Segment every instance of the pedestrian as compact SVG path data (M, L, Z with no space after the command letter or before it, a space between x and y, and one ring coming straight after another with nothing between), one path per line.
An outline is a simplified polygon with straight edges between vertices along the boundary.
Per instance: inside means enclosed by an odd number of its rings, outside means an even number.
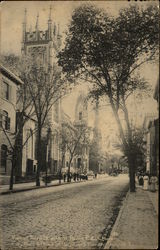
M144 190L148 190L149 186L148 188L149 178L147 174L145 174L143 178L143 188Z
M66 181L66 174L65 172L63 176L64 182Z
M150 191L152 192L156 192L156 185L158 181L157 176L155 175L153 175L150 180L151 182L151 186Z
M143 186L144 182L143 177L141 174L139 177L139 185L142 186Z
M67 176L67 182L70 182L70 173L68 171Z
M75 182L76 180L76 174L75 172L73 176L74 180Z
M79 181L79 174L77 172L77 181Z
M72 173L70 173L70 183L72 180Z
M61 184L62 174L61 169L59 172L59 184Z

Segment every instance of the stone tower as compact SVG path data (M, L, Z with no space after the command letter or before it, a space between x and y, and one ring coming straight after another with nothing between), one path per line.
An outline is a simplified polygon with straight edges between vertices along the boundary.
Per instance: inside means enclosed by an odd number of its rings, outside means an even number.
M34 55L36 54L43 63L49 69L53 68L53 63L56 63L56 55L59 50L61 43L61 36L59 32L59 25L56 25L52 20L52 10L50 6L50 8L48 20L48 25L47 29L42 31L39 26L39 14L37 14L36 25L35 23L35 28L32 32L32 28L28 29L27 22L27 11L25 8L24 20L23 24L22 45L22 55Z
M41 30L39 23L39 13L35 21L35 26L34 30L28 29L27 16L27 10L25 9L23 25L22 44L21 51L23 55L31 56L35 56L42 64L46 70L47 73L52 75L53 71L53 65L57 63L56 55L60 49L61 43L61 37L59 29L59 25L52 21L52 8L50 7L48 19L48 26L46 30ZM61 102L59 99L52 107L48 115L48 119L50 123L50 131L49 146L48 153L49 157L48 161L50 166L49 165L52 174L58 171L60 165L60 161L61 155L60 157L59 142L59 134L61 122L60 113L61 115Z
M80 92L75 108L75 117L74 126L80 131L84 131L83 134L87 133L88 125L88 105L85 94L82 92ZM89 146L86 139L86 141L84 141L83 145L78 145L77 152L75 160L75 163L76 169L82 173L87 173L89 168Z

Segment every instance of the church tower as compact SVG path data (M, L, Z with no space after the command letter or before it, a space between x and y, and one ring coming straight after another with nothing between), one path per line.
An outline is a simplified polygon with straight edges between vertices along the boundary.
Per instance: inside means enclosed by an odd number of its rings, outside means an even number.
M55 22L53 24L52 15L52 9L50 6L46 30L42 30L39 24L39 20L40 16L38 12L35 22L35 26L34 30L28 29L27 16L27 11L25 8L23 26L22 43L21 51L23 55L34 57L35 55L45 68L48 75L52 75L53 71L53 65L57 63L57 59L56 56L60 48L61 44L61 37L59 27ZM47 160L50 162L50 168L52 173L58 172L58 170L60 163L59 137L61 122L60 114L61 106L61 101L59 100L54 103L48 115L48 119L50 122L50 137L49 141L50 141L49 155L50 159Z
M79 130L80 132L83 131L84 136L86 132L87 134L88 124L88 102L87 102L85 94L82 92L80 92L80 94L77 100L77 102L75 108L75 119L74 124L75 128ZM75 168L82 173L87 173L89 168L89 146L86 139L86 141L85 141L84 139L83 144L80 143L77 148L77 153L75 159Z
M39 58L45 66L46 68L51 70L53 66L53 63L56 63L56 55L61 45L61 37L59 29L59 25L53 24L52 17L52 9L50 6L48 21L48 26L46 30L41 30L39 26L39 14L37 14L37 16L34 30L30 29L27 28L27 10L25 9L23 25L22 44L22 55L31 55L31 56L35 55L39 57Z

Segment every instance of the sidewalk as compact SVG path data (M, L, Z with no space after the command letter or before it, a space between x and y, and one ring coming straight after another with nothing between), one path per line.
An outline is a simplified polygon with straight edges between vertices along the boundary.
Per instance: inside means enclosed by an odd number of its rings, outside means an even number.
M72 180L71 182L65 182L62 180L61 179L61 184L59 184L59 180L55 180L50 183L49 182L46 187L45 184L43 181L40 181L40 185L38 188L35 184L35 180L34 182L25 183L21 183L15 184L13 185L13 189L11 192L9 189L9 185L1 185L0 188L0 195L2 194L6 194L20 192L27 191L35 189L50 187L61 185L69 184L78 183L86 181L87 180L76 181L76 182ZM108 177L107 173L106 175L98 175L98 177L96 179L92 177L90 177L89 176L88 181L99 179L100 179Z
M121 209L111 233L110 237L105 247L105 249L158 249L158 190L154 193L147 191L143 190L141 186L137 186L135 194L128 192L127 196Z
M9 189L9 185L1 185L0 188L0 194L5 194L19 192L30 190L42 188L45 188L46 187L44 182L42 180L40 183L40 187L38 187L36 186L35 181L34 182L22 183L15 184L13 185L13 189L11 192ZM60 185L59 184L59 180L54 180L56 181L52 181L52 182L47 184L47 187L54 186Z
M65 181L61 180L61 184L59 184L59 180L56 180L52 181L53 182L47 184L47 186L44 185L46 184L42 181L40 181L40 185L41 186L37 187L34 180L34 182L25 183L21 183L15 184L13 185L13 189L11 192L9 189L9 185L1 185L0 188L0 195L12 193L27 191L35 189L38 189L43 188L56 186L61 185L69 184L78 183L86 181L87 180L83 180L79 181L81 180L74 182L73 180L70 182L66 182L68 181L64 182ZM93 180L93 178L89 178L88 181Z

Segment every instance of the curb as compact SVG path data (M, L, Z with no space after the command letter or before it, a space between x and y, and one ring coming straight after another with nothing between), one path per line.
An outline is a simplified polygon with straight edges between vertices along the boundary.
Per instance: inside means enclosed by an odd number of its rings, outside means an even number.
M118 224L120 220L122 214L124 210L125 206L127 202L128 197L130 193L130 191L128 191L125 198L124 199L122 203L122 205L120 209L119 213L116 220L111 232L111 233L107 242L103 249L111 249L111 246L113 241L116 236L116 230L118 226Z
M155 206L151 198L151 197L148 192L150 192L149 190L147 193L150 201L153 207L153 209L157 215L157 217L159 213L158 212L158 211ZM159 196L156 197L158 197L158 201L159 200ZM159 203L159 201L157 202ZM159 191L158 190L158 192L159 192Z
M0 192L0 195L5 195L15 193L29 191L39 189L48 188L53 187L60 186L68 184L72 184L81 183L85 181L78 181L76 182L68 182L59 184L58 182L58 184L54 184L47 186L40 186L36 187L38 186L34 186L27 188L17 189L16 191L16 189L4 191ZM89 180L87 181L91 181L93 180Z

